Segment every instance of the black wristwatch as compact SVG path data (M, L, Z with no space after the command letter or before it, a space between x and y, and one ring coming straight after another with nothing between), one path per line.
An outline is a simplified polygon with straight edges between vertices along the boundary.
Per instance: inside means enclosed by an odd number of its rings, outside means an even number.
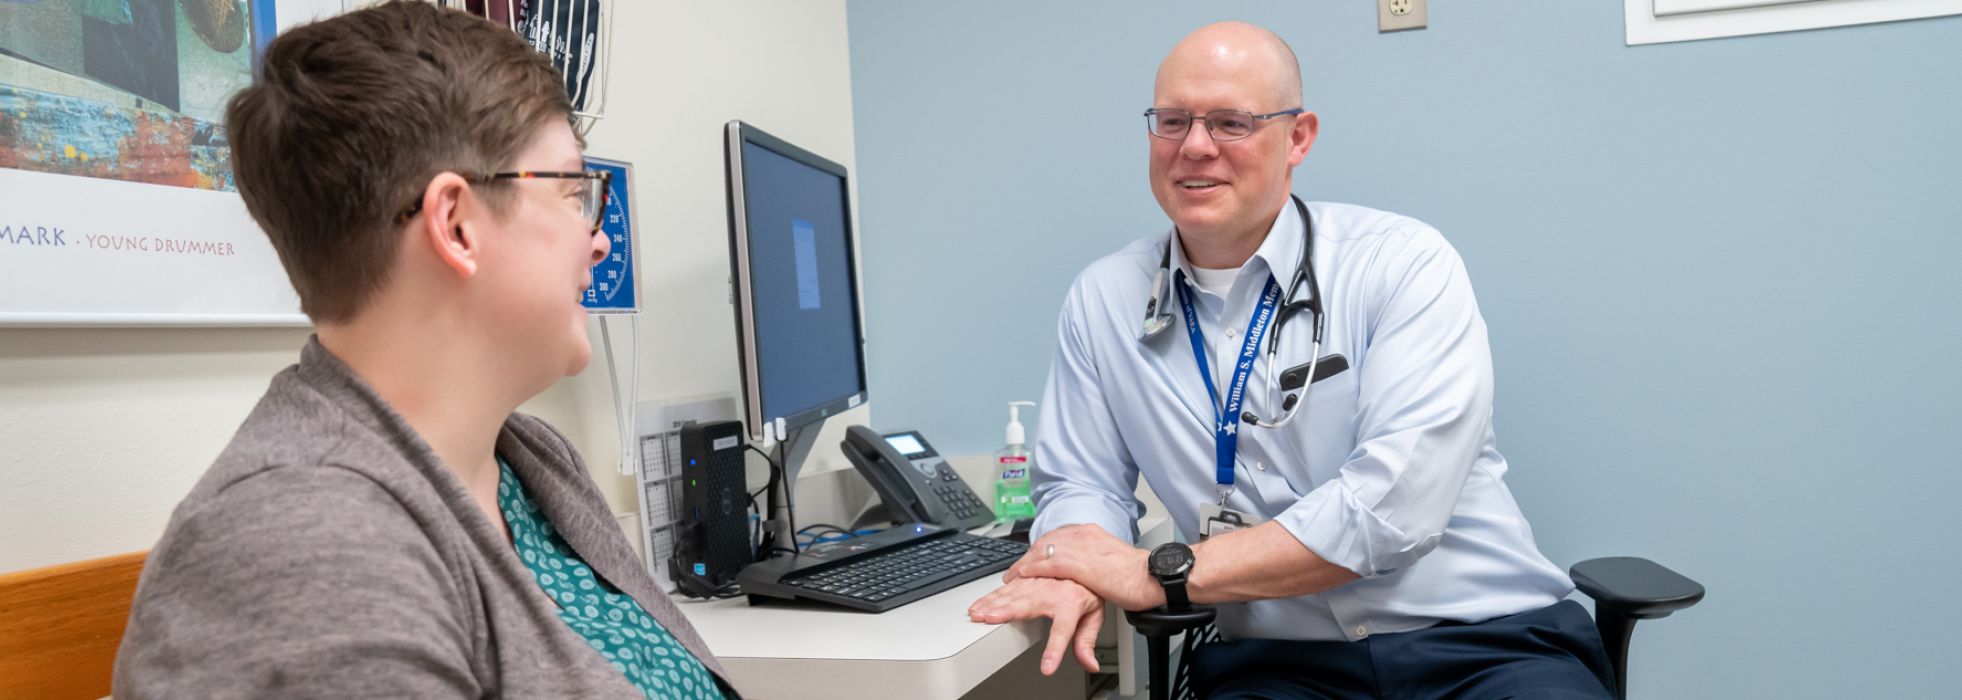
M1148 560L1148 572L1164 588L1167 609L1171 611L1184 611L1190 607L1186 588L1187 576L1195 562L1194 554L1188 546L1174 541L1155 548L1150 554Z

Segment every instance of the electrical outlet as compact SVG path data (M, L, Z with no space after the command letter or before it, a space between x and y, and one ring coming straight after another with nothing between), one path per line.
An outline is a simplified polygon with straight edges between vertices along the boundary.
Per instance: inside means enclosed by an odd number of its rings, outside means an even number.
M1379 32L1390 32L1425 28L1427 24L1427 0L1376 0L1379 12Z

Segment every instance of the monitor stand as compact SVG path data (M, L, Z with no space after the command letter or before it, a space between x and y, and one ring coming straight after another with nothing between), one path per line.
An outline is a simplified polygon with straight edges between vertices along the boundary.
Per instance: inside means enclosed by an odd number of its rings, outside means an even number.
M781 467L782 479L770 486L766 498L768 516L765 523L764 549L758 553L758 560L774 558L783 553L778 548L794 550L796 541L791 515L793 502L790 490L796 482L802 467L814 446L824 422L820 420L789 431L776 446L774 458Z

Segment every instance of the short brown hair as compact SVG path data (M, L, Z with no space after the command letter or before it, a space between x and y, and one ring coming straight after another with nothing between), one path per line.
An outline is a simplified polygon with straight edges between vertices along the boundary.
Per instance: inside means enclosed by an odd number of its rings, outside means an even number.
M419 196L431 178L444 171L488 173L505 166L529 143L533 130L551 119L571 119L572 110L560 76L549 60L509 29L463 12L412 1L389 3L294 28L279 35L269 44L252 85L231 98L226 119L237 186L252 216L267 233L301 301L302 311L316 322L349 321L388 280L399 239L398 215Z

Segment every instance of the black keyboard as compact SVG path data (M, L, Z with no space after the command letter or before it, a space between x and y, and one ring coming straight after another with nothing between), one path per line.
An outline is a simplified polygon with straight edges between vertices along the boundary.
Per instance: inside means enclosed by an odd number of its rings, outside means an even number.
M1028 550L1025 544L972 535L953 529L925 524L906 524L878 533L811 547L798 555L754 563L741 571L737 579L752 606L770 599L808 600L881 613L1006 569Z

